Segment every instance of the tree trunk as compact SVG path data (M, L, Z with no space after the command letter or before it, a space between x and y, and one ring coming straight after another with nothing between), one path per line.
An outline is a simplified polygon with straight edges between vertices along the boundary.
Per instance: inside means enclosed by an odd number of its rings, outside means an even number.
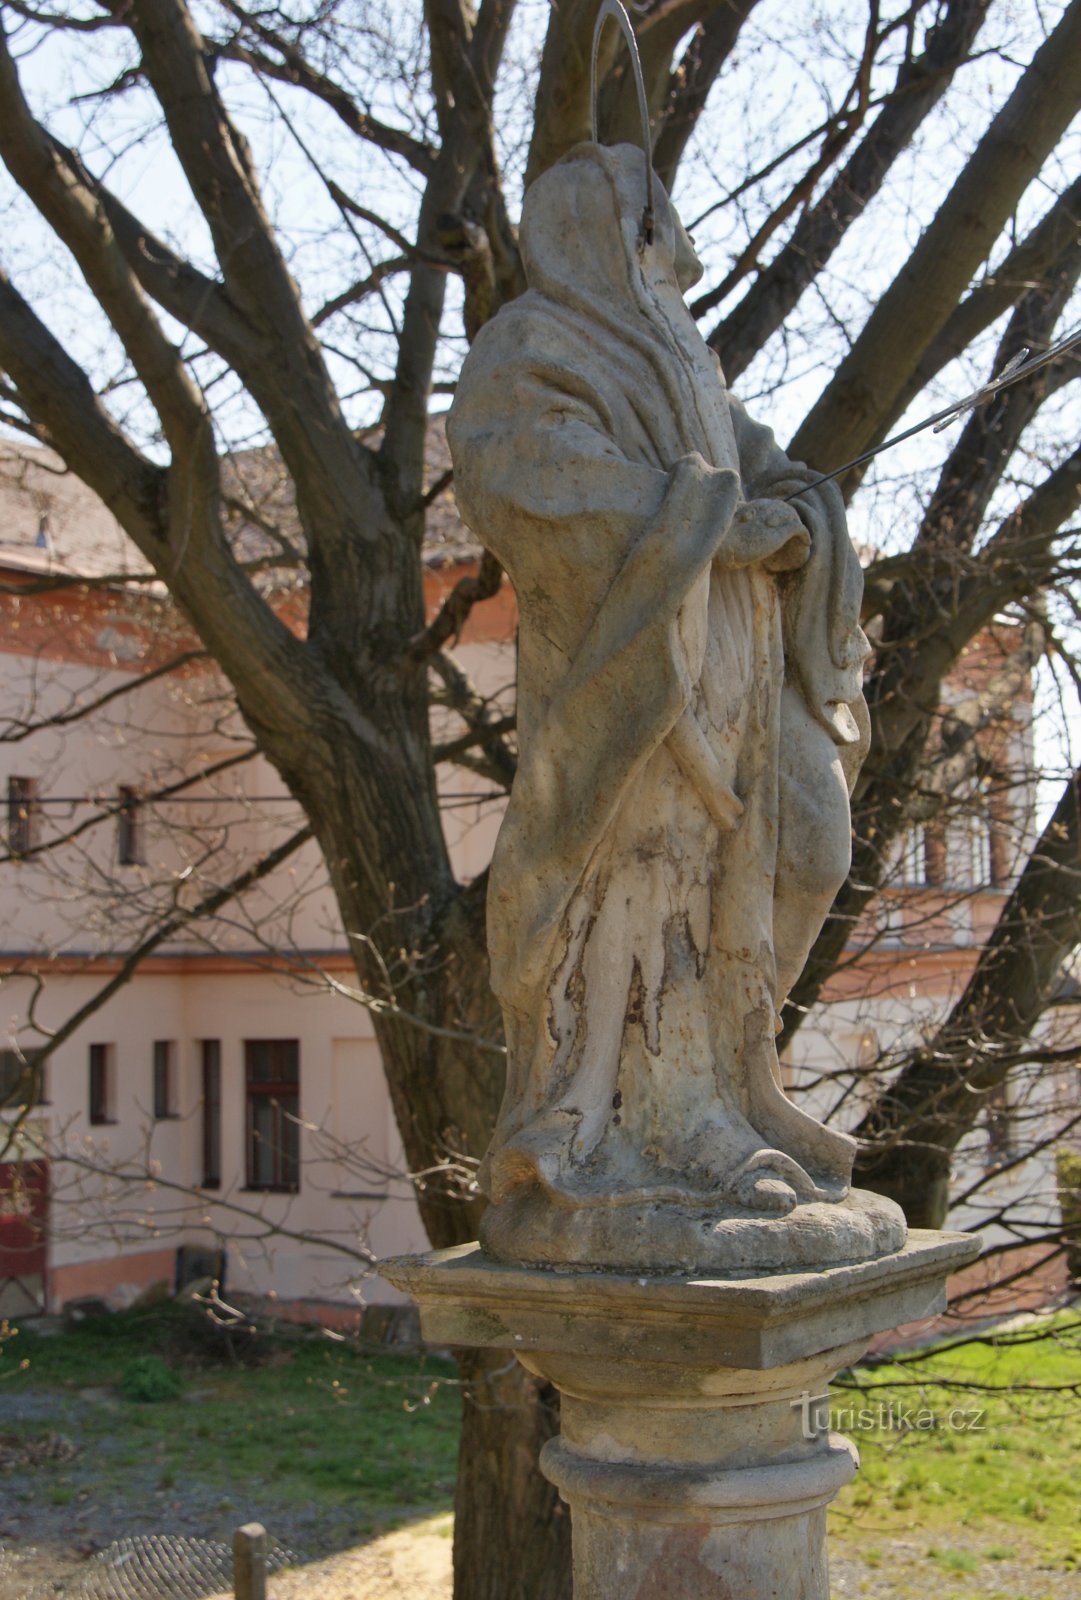
M408 809L385 806L387 881L396 885L400 920L386 917L379 958L392 968L399 939L410 955L409 970L390 998L410 1018L374 1014L373 1021L409 1167L417 1175L417 1200L430 1241L437 1248L475 1240L483 1202L474 1182L475 1165L486 1147L503 1092L502 1019L489 985L484 916L485 881L450 891L443 909L420 886L437 881L412 830L395 831ZM454 1544L454 1600L571 1600L569 1516L537 1465L540 1448L558 1429L558 1395L501 1352L461 1351L457 1353L464 1386ZM347 930L369 929L379 920L357 890L369 875L357 855L357 832L341 802L353 786L344 749L339 748L336 782L322 806L322 840ZM352 940L361 986L383 999L387 989L366 943ZM429 1022L445 1033L428 1030L417 1022ZM424 873L414 884L411 870ZM442 844L441 832L428 844Z
M525 1371L514 1357L498 1350L470 1350L457 1353L464 1384L463 1415L455 1507L454 1600L569 1600L572 1592L570 1558L570 1514L555 1490L541 1474L536 1463L541 1447L558 1429L558 1393Z

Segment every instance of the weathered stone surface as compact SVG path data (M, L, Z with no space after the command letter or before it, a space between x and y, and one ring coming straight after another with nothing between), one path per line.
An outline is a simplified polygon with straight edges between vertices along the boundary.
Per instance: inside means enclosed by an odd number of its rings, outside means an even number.
M544 1447L540 1465L572 1507L576 1600L829 1600L824 1508L859 1463L851 1443L828 1431L827 1390L832 1375L858 1360L874 1332L942 1309L946 1276L976 1256L979 1244L969 1236L913 1231L902 1250L878 1260L811 1271L732 1277L624 1274L527 1268L493 1261L476 1245L383 1263L380 1272L419 1301L423 1334L432 1341L504 1347L561 1391L561 1436Z
M465 362L448 424L458 505L470 527L507 567L519 597L518 774L493 859L487 912L493 985L505 1012L509 1055L506 1100L480 1176L493 1202L481 1240L500 1260L638 1268L780 1266L871 1258L898 1248L905 1226L896 1206L848 1196L855 1142L796 1107L783 1092L775 1045L778 1013L850 864L849 791L865 749L867 722L860 681L868 646L858 624L862 580L837 489L788 457L731 395L682 298L700 271L691 243L659 184L653 240L642 238L643 152L582 144L540 178L527 194L520 234L529 290L482 329Z
M858 1457L851 1443L834 1434L820 1450L799 1461L694 1475L667 1464L649 1471L617 1471L573 1456L555 1441L545 1451L544 1468L572 1507L576 1600L726 1600L830 1600L824 1523L828 1503L858 1467Z
M821 1352L943 1310L945 1278L975 1257L980 1244L969 1235L913 1229L901 1251L875 1261L804 1271L722 1277L534 1269L494 1261L476 1244L381 1262L379 1273L419 1302L423 1337L440 1344L500 1346L524 1355L537 1350L682 1365L763 1369L817 1356Z
M808 1202L781 1216L724 1208L719 1216L714 1206L651 1202L595 1208L556 1206L535 1185L513 1192L501 1206L492 1208L481 1222L481 1241L486 1251L497 1259L556 1266L584 1260L597 1267L623 1268L627 1263L663 1265L667 1270L780 1271L812 1267L827 1261L838 1263L871 1260L897 1250L905 1240L905 1225L894 1202L858 1189L835 1202Z

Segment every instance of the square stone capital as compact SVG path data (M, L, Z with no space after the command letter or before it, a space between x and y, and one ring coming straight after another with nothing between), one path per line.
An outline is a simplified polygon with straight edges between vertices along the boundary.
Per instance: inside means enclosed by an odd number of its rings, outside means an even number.
M547 1351L693 1366L763 1370L802 1360L944 1310L946 1277L977 1257L981 1243L971 1235L912 1229L902 1250L871 1262L749 1277L635 1275L606 1271L537 1269L492 1261L476 1243L380 1263L379 1273L418 1302L424 1336L433 1343L504 1348L514 1352Z

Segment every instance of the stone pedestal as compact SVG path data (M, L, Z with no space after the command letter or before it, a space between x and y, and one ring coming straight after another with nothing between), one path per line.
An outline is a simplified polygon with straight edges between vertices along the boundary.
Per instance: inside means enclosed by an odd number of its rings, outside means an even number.
M418 1300L424 1336L433 1343L503 1347L561 1390L561 1436L544 1447L540 1466L572 1508L576 1600L829 1600L825 1507L859 1465L854 1445L828 1430L827 1384L836 1373L859 1359L873 1334L944 1309L946 1276L976 1257L979 1244L968 1236L914 1230L903 1249L876 1261L799 1272L740 1278L645 1276L522 1268L489 1260L477 1245L381 1263L381 1274Z

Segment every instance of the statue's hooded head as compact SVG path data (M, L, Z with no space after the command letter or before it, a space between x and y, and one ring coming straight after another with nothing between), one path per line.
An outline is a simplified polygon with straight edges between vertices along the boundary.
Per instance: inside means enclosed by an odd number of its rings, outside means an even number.
M643 315L657 314L657 299L665 303L666 321L674 314L694 328L681 296L702 277L702 269L691 240L657 177L653 179L654 212L651 239L646 237L646 168L642 150L634 145L605 146L587 142L577 146L533 183L525 198L519 239L529 287L558 300L573 300L611 305L615 297L624 313L629 299Z
M580 335L578 363L600 375L622 373L625 392L639 403L654 395L651 429L658 456L667 464L694 450L716 465L732 464L731 430L716 361L707 348L682 296L703 274L693 245L658 178L653 179L654 216L651 237L646 238L646 168L642 148L633 145L603 146L590 142L577 145L533 183L525 198L519 241L530 292L542 296L553 310L573 315Z

